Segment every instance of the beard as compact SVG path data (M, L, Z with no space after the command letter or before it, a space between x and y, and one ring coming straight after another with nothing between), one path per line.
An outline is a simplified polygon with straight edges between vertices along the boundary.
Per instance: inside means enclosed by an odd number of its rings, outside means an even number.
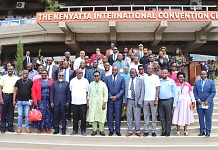
M59 82L63 82L63 79L59 79L58 78Z

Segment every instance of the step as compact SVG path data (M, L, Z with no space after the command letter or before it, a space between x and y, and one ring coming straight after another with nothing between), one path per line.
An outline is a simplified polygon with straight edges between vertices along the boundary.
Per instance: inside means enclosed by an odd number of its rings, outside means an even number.
M217 149L218 143L218 136L205 137L191 136L186 137L184 136L176 137L178 136L164 137L138 137L134 136L130 137L120 137L114 136L110 137L106 136L107 137L97 136L93 137L89 136L83 137L85 136L76 136L64 135L66 136L58 135L52 135L40 134L42 135L34 134L29 135L25 134L6 134L1 135L2 139L0 142L2 147L8 147L13 148L13 147L26 149L28 148L47 149L51 149L78 150L82 150L86 149L93 150L108 150L112 148L116 150L120 150L125 149L129 150L134 149L147 150L156 149L178 149L191 148L194 150L204 150L201 148L210 148L210 150L214 150Z
M199 126L188 126L188 132L189 134L195 136L193 135L198 135L199 131ZM212 126L212 134L217 135L218 135L218 127L214 126ZM122 135L126 135L126 134L128 130L127 131L127 126L123 127L121 127L121 131L120 131ZM68 126L66 129L66 133L69 134L72 132L73 128L72 126ZM159 136L162 132L161 126L158 126L156 129L157 136L158 134ZM176 129L175 125L172 125L171 133L172 135L176 134ZM87 128L86 131L88 135L89 133L89 136L92 132L93 131L92 128ZM30 128L33 133L37 133L37 129L32 127ZM108 132L108 128L109 127L105 126L105 134L106 132L108 135L109 130ZM144 133L144 126L141 126L141 133ZM23 124L22 129L24 134L25 132L25 128ZM14 124L14 128L15 132L17 130L17 126L15 125ZM183 127L181 127L181 132L183 135ZM55 132L54 131L54 129L51 129L51 133ZM149 131L150 133L151 126L149 126ZM133 133L135 128L133 125ZM79 130L79 135L80 133L80 128ZM45 132L44 130L43 132Z

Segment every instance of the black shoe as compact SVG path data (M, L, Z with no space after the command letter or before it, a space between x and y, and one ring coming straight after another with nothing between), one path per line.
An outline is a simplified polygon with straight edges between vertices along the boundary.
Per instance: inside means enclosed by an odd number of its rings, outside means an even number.
M117 137L118 136L122 136L120 132L116 132Z
M156 133L154 132L152 132L152 136L155 137L156 137Z
M170 135L170 133L166 133L165 137L166 136L169 137Z
M206 135L205 134L205 132L201 132L197 135L200 136Z
M209 132L205 134L207 135L204 136L210 137L210 133Z
M113 134L113 132L109 132L109 136L112 136Z
M162 132L160 136L166 136L166 132Z
M53 134L58 134L60 132L58 131L54 131Z
M66 131L62 131L62 135L66 135Z
M92 132L91 136L95 136L97 133L97 131L93 131L93 134Z
M143 135L144 137L149 135L148 131L147 133L146 131Z
M8 129L8 132L16 132L12 129Z
M105 136L105 133L104 132L100 132L101 137L102 136Z
M87 128L91 128L92 126L93 125L89 124L85 127Z
M7 131L4 129L0 131L2 132L0 133L5 133Z

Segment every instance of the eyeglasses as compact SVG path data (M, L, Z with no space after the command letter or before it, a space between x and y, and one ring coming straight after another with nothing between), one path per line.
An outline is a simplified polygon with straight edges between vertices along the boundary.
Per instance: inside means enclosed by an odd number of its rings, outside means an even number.
M88 59L90 58L86 58L84 59Z
M95 75L94 77L99 77L99 75Z
M60 76L65 76L63 75L57 75Z

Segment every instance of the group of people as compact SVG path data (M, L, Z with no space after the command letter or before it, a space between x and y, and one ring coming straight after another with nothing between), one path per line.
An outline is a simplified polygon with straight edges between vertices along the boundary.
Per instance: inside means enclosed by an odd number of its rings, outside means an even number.
M65 52L65 57L58 66L54 65L51 57L47 58L46 64L39 64L38 71L34 71L30 56L29 50L23 64L26 64L20 79L15 75L13 66L8 65L6 72L1 78L0 83L0 103L3 107L1 125L1 133L8 131L13 133L14 108L17 104L18 114L18 126L17 133L22 133L22 117L25 116L26 133L31 133L30 126L37 128L39 135L44 130L49 134L51 128L55 128L53 134L58 134L60 130L59 125L60 119L62 123L61 131L64 136L66 133L66 119L71 120L71 114L73 119L73 130L71 135L75 135L79 133L79 127L78 123L81 119L80 129L82 135L86 135L86 127L87 123L91 124L93 131L91 135L96 136L98 128L101 136L105 136L104 127L104 123L108 121L109 136L112 136L115 132L117 136L121 136L120 128L122 117L126 118L128 130L126 136L131 136L133 133L133 119L135 127L135 135L141 136L140 130L141 112L144 117L144 131L143 136L149 136L149 119L151 114L152 122L151 135L156 137L156 125L157 119L160 119L162 127L162 132L161 136L170 136L172 123L177 126L177 131L176 135L180 136L180 126L184 126L184 135L189 136L187 126L194 122L193 110L196 105L199 117L200 129L199 136L205 135L210 136L212 123L213 99L216 93L215 85L213 81L207 78L207 72L202 71L200 80L196 81L193 90L189 83L185 81L184 67L187 62L180 49L175 49L175 56L171 59L168 58L166 47L161 47L158 55L155 61L151 50L145 49L141 43L138 47L138 51L134 52L125 48L122 54L112 42L110 49L106 51L105 55L101 54L99 48L96 49L96 54L93 54L90 59L86 56L84 51L81 51L79 57L75 59L74 64L70 59L70 52ZM28 114L32 98L33 102L31 107L35 107L42 112L42 121L28 122ZM6 119L9 123L6 127Z

